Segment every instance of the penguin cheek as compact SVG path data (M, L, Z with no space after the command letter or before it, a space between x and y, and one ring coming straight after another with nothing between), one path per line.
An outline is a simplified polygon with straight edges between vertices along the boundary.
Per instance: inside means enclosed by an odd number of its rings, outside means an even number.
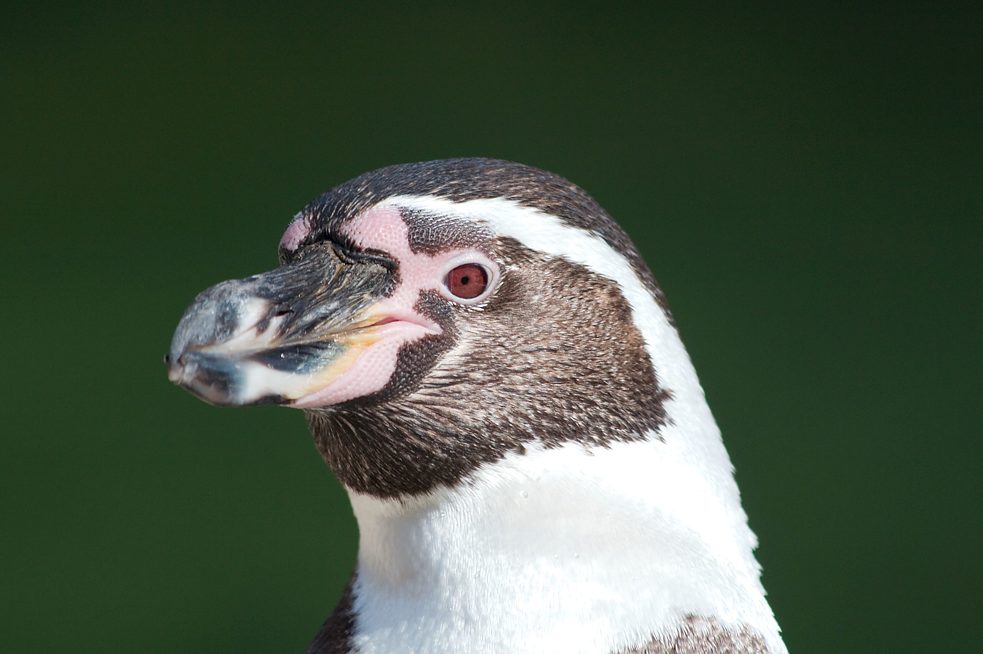
M342 342L347 354L319 376L330 381L295 401L290 406L302 409L313 409L355 401L379 402L389 400L413 390L439 365L442 357L458 342L462 325L460 312L469 310L446 298L436 288L420 291L418 300L410 309L390 298L379 303L370 311L375 315L386 315L392 320L365 330Z
M374 342L349 344L349 355L334 365L331 370L326 371L326 375L330 380L326 385L296 400L292 405L297 408L306 409L334 405L377 393L388 385L396 370L399 352L406 339L397 335L390 334Z
M407 347L422 340L440 339L444 328L437 322L389 298L379 302L367 311L370 326L353 331L338 339L345 353L316 375L308 392L291 403L294 408L308 409L334 405L376 394L389 386L396 374L401 352Z

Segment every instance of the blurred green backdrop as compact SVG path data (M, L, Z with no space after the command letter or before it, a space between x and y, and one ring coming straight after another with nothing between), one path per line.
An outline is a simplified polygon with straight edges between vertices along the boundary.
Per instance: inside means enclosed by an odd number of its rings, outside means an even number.
M358 173L385 164L462 155L502 156L557 171L588 189L629 229L667 292L732 454L764 566L764 581L790 648L796 653L970 651L981 634L980 251L983 244L983 11L948 7L710 11L675 7L553 4L521 7L360 3L302 5L199 2L6 6L0 12L0 195L4 358L0 487L0 652L300 652L334 604L353 564L357 534L345 497L313 449L300 414L281 409L218 410L167 384L161 359L182 309L205 285L269 268L285 222L311 197Z

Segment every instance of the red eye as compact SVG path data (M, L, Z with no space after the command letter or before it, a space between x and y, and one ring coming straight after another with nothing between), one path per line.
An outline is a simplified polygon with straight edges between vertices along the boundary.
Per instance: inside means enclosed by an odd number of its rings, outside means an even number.
M488 274L483 266L470 263L455 267L449 272L445 280L445 284L452 295L462 299L472 299L484 292L488 283Z

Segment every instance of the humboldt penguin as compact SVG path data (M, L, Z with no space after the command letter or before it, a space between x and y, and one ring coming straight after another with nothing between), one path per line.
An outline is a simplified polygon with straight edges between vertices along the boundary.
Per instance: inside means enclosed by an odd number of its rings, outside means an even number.
M784 653L786 648L761 584L755 537L748 526L728 454L664 297L644 261L626 234L589 194L560 176L518 163L474 158L395 165L363 174L314 199L291 220L279 243L279 268L215 285L198 295L180 320L166 359L170 379L210 404L238 406L269 403L302 409L319 453L348 492L360 532L357 566L339 604L314 637L309 653L557 654Z

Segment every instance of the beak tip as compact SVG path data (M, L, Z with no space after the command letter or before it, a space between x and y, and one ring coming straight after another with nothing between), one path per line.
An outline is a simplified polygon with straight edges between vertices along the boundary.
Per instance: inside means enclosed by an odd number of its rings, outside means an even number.
M163 357L163 362L167 370L168 380L173 383L177 383L180 378L180 366L176 365L176 358L169 353Z
M165 356L164 360L167 367L167 375L170 382L194 392L193 387L200 372L200 367L198 364L197 357L193 355L189 356L185 351L179 354L170 353Z

